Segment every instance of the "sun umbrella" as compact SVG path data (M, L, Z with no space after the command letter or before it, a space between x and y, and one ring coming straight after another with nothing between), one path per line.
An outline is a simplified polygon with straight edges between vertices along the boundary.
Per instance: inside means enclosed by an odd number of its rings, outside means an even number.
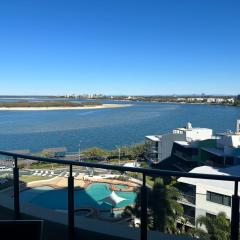
M109 196L108 196L101 201L109 204L113 207L115 207L121 202L125 200L126 200L126 199L119 196L113 191L112 192Z

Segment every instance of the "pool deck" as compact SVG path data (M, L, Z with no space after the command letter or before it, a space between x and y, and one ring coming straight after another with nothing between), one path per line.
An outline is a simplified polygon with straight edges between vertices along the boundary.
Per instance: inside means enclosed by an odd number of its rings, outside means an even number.
M81 231L89 233L94 233L100 236L106 236L104 239L118 239L135 240L139 239L140 235L140 229L136 228L131 228L125 225L120 224L116 224L116 222L102 221L95 218L75 215L75 227ZM43 208L30 203L21 202L20 205L21 212L30 216L33 216L39 219L42 219L59 224L68 225L68 218L67 211L55 211L51 209ZM62 188L67 187L67 178L63 177L56 177L51 179L32 182L20 187L21 190L37 187L44 186L49 186L57 188ZM127 185L129 187L135 187L139 185L132 182L127 182L119 180L113 179L99 179L99 177L86 177L86 175L84 179L75 179L75 187L85 187L89 184L98 182L102 182L106 183L115 184ZM0 205L5 208L13 210L13 200L12 196L13 192L13 187L0 191ZM149 239L152 240L158 239L173 240L184 240L191 239L193 238L182 237L171 235L167 235L162 233L149 231ZM103 239L102 237L98 239Z
M96 176L90 177L85 175L80 177L74 178L74 187L76 188L80 188L84 189L86 188L93 183L106 183L110 184L110 188L112 191L116 191L129 192L133 191L140 186L136 183L129 181L124 181L116 179L115 180L116 175L109 175L107 176L108 178L104 178L101 176ZM68 185L68 178L58 176L51 179L38 181L27 183L26 188L31 188L47 186L52 187L56 189L61 188L66 188ZM116 186L117 185L125 185L128 187L120 189Z

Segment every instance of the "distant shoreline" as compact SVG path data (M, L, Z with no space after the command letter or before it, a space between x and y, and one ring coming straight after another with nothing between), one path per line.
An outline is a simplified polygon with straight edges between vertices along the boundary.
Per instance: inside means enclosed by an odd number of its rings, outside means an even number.
M86 106L66 107L68 106L64 107L0 107L0 111L42 111L59 110L76 110L93 109L98 109L109 108L113 108L128 107L133 105L131 104L101 104L103 105L95 106Z
M165 101L149 100L113 100L115 101L119 101L123 102L123 101L132 103L137 102L155 103L166 104L178 104L195 105L204 105L221 106L225 106L236 107L240 107L240 106L238 103L237 105L235 104L217 103L200 102L186 102L170 101ZM107 98L106 100L108 100Z

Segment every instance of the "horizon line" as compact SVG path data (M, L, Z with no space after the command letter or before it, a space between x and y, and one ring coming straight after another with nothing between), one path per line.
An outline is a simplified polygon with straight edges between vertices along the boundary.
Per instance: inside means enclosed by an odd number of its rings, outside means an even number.
M184 97L191 96L199 97L214 96L238 96L238 94L210 94L212 93L207 94L203 93L199 94L195 93L189 94L112 94L94 93L68 93L66 94L0 94L0 97L55 97L76 96L93 95L100 96L100 95L108 97L118 97L122 96L143 97L169 97L186 96Z

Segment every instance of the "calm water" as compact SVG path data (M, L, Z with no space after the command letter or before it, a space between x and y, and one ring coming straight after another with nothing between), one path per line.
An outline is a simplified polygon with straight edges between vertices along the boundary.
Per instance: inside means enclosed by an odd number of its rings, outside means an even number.
M57 209L67 209L67 189L53 189L49 187L38 187L40 188L35 188L25 191L21 192L21 201L25 202L29 202L46 208ZM101 209L110 209L111 205L104 203L104 199L110 195L112 191L109 189L109 185L104 183L94 183L89 186L86 190L77 190L75 193L75 208L90 206ZM136 192L116 192L117 195L125 199L122 202L118 203L116 207L121 208L134 203L136 198Z
M172 130L173 128L185 126L188 121L192 122L193 126L198 127L208 127L213 129L217 132L222 132L228 129L235 130L236 121L240 116L240 107L229 107L213 105L197 105L136 102L130 107L106 109L86 110L31 111L0 111L0 149L8 150L21 149L29 149L33 151L39 151L45 148L66 146L69 151L77 151L80 140L82 149L93 146L97 146L111 149L117 146L135 143L143 141L145 135L158 134L165 133ZM35 102L40 99L34 99ZM6 99L1 100L6 102ZM17 101L13 98L12 101ZM108 103L113 103L109 100ZM129 104L129 102L124 103Z

